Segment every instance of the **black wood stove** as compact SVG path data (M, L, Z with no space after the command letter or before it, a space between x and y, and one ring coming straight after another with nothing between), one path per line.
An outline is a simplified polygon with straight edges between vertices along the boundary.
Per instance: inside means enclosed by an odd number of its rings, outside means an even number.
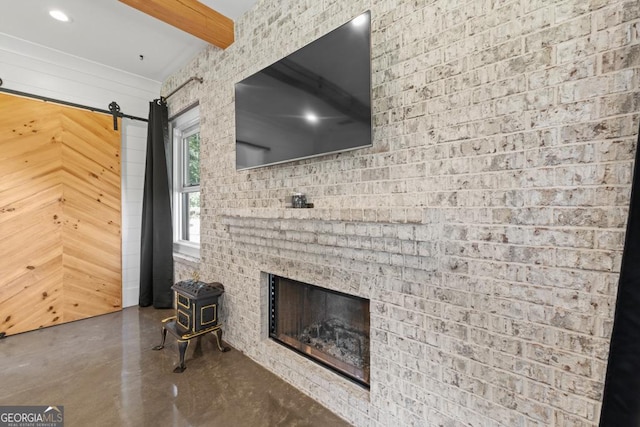
M222 330L218 320L219 297L225 292L222 284L217 282L207 283L196 280L187 280L176 283L172 287L175 293L176 315L162 320L162 343L153 349L160 350L164 348L167 331L176 337L178 344L180 363L173 371L179 373L186 369L184 358L191 339L200 337L210 332L215 336L218 349L223 352L230 351L229 347L222 347Z

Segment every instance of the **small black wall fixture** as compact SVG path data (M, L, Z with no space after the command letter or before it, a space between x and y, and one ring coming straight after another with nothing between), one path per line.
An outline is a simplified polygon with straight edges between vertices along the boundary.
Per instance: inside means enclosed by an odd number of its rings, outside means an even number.
M28 93L5 88L1 87L3 83L2 79L0 78L0 92L8 93L15 95L39 100L82 109L105 114L112 115L114 119L114 130L118 130L117 122L117 118L124 118L146 122L148 122L148 119L124 114L120 112L120 106L113 100L109 105L108 110L100 109L75 103L42 96Z
M618 286L618 290L605 384L600 422L600 427L640 427L640 169L640 152L637 145L626 234ZM638 136L640 145L640 129Z

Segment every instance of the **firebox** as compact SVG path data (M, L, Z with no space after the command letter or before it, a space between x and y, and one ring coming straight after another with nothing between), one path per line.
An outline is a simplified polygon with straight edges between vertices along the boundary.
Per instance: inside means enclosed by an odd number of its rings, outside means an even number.
M369 300L270 274L269 279L269 334L272 339L363 386L369 389L370 379L369 333L370 324Z

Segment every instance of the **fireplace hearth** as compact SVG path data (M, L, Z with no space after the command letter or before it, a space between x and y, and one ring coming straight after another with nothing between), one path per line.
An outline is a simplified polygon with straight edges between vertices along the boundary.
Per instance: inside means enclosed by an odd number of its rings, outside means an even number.
M369 300L274 275L269 275L269 293L270 299L269 322L269 332L272 339L367 388L370 382L369 353Z

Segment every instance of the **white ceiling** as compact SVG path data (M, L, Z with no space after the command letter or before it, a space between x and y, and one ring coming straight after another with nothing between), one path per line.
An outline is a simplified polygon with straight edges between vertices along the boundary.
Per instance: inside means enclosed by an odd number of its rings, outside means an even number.
M111 67L161 82L205 48L207 43L199 39L115 0L4 0L0 14L0 33L41 45ZM257 0L199 0L203 3L235 21L254 5ZM51 18L48 13L52 8L64 11L71 19L71 23L62 23Z

